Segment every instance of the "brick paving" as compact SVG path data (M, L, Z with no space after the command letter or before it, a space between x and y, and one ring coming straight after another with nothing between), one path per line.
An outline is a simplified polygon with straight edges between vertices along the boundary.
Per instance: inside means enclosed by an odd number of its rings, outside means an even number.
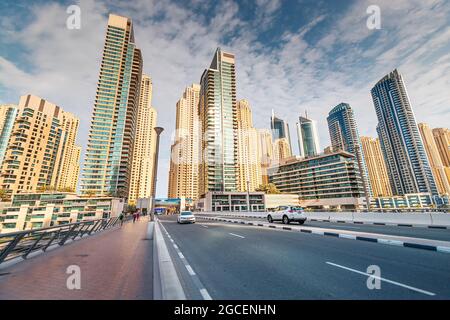
M148 217L143 217L137 223L127 222L121 227L117 227L72 243L66 246L30 259L0 271L0 299L123 299L127 300L142 299L152 299L153 293L153 241L146 238L148 223ZM65 272L70 265L76 265L80 267L81 275L81 289L69 290L66 285L67 279L71 276Z

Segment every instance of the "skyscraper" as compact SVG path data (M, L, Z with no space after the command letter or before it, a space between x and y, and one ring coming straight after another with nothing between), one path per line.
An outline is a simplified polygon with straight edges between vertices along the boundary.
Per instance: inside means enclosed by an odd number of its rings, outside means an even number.
M126 197L129 191L134 140L136 129L142 70L142 59L140 50L136 48L132 23L131 19L111 14L109 17L97 89L87 147L81 188L83 193L110 194Z
M157 112L152 106L152 79L147 75L143 74L141 79L139 105L137 117L136 132L134 139L132 162L130 184L128 202L135 205L137 198L148 198L152 196L153 178L153 172L156 142L156 134L155 130L157 119Z
M355 120L353 111L349 104L345 103L341 103L335 107L329 112L327 119L332 147L334 152L341 150L354 154L356 157L363 183L367 202L372 194L366 165L356 122Z
M5 104L0 106L0 166L1 166L8 143L10 136L16 117L18 113L18 106L13 104Z
M446 194L450 195L450 185L446 175L446 172L441 159L434 137L431 129L428 124L424 123L419 123L418 125L419 129L426 152L428 156L429 163L431 167L436 184L439 194Z
M236 92L235 57L233 54L225 52L218 48L215 53L214 57L209 68L204 71L201 77L201 83L199 111L200 122L202 127L202 160L200 164L200 187L199 192L201 196L209 191L237 191L238 173L238 146L238 141L235 133L237 129Z
M0 188L5 189L10 193L36 192L41 188L53 188L64 189L73 187L73 182L66 180L68 176L76 174L73 170L78 170L72 164L77 155L73 152L78 147L74 144L77 133L78 125L72 125L80 120L72 114L64 111L58 106L32 94L20 98L19 107L20 111L15 120L1 169Z
M192 84L191 86L186 88L181 99L176 103L176 130L174 140L171 149L171 158L169 176L169 188L168 193L170 198L176 198L183 197L195 200L199 199L199 168L201 145L201 136L198 109L199 111L199 105L200 85L196 84Z
M274 151L272 135L269 129L257 129L258 133L258 149L261 167L262 183L264 184L268 184L268 175L267 170L270 166L274 159Z
M292 146L291 142L289 126L287 122L275 116L274 112L272 109L271 124L271 128L274 142L275 141L281 139L285 139L283 143L285 145L286 145L286 141L289 148L289 152L288 153L292 155Z
M280 162L281 161L288 158L292 157L292 155L289 140L286 138L279 138L274 141L274 161Z
M306 117L300 116L299 121L296 125L297 127L297 131L299 150L299 155L302 157L309 157L317 155L320 153L320 149L318 133L317 128L317 121L309 119L306 114Z
M250 105L247 100L240 100L237 104L238 139L238 168L239 176L238 191L255 191L262 183L261 166L260 155L258 147L258 131L253 126L252 113Z
M378 82L371 91L372 96L378 120L377 130L380 140L381 147L388 171L392 190L395 195L402 195L412 193L419 193L423 192L437 195L437 189L418 128L407 91L402 77L398 71L394 70Z
M444 166L449 167L450 167L450 130L446 128L436 128L432 130L432 131L440 156L442 162Z
M366 137L361 137L362 148L368 171L368 174L373 195L376 197L383 196L391 196L392 192L387 171L383 157L380 145L378 138Z

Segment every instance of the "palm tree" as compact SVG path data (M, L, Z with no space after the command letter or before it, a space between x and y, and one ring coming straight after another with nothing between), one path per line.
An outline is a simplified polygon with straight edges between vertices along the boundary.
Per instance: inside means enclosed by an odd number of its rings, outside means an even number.
M269 184L262 184L255 190L258 191L263 192L267 194L280 194L281 192L277 189L276 185L272 183L267 183Z

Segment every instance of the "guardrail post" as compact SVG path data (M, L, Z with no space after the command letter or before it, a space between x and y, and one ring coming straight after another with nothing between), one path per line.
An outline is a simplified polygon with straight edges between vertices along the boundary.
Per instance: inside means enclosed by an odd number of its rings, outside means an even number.
M77 226L78 225L73 225L67 232L67 233L64 237L59 243L60 246L64 245L64 244L71 235L71 234L75 229Z
M25 259L27 258L27 257L32 251L44 236L45 234L46 233L42 233L40 236L27 251L26 253L21 256Z
M98 225L101 224L102 221L100 220L98 221L96 221L93 225L93 226L88 232L89 235L93 232Z
M8 255L15 247L20 241L24 236L26 234L18 234L20 235L16 235L14 239L6 246L0 254L0 265Z
M54 239L58 237L60 233L60 229L57 230L59 231L54 232L54 233L53 237L49 240L43 249L44 253L50 245L54 240Z
M85 224L81 225L80 226L79 224L80 228L77 232L72 238L72 240L76 240L74 239L78 236L85 226Z

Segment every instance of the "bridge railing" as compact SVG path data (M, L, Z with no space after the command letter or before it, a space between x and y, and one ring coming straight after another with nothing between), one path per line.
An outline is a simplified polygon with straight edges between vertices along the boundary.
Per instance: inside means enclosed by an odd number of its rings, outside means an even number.
M76 239L113 227L121 222L117 216L112 218L105 218L60 225L44 228L21 231L3 234L0 234L0 264L15 258L19 258L26 259L31 253L42 250L44 252L51 247L58 246L62 246Z

